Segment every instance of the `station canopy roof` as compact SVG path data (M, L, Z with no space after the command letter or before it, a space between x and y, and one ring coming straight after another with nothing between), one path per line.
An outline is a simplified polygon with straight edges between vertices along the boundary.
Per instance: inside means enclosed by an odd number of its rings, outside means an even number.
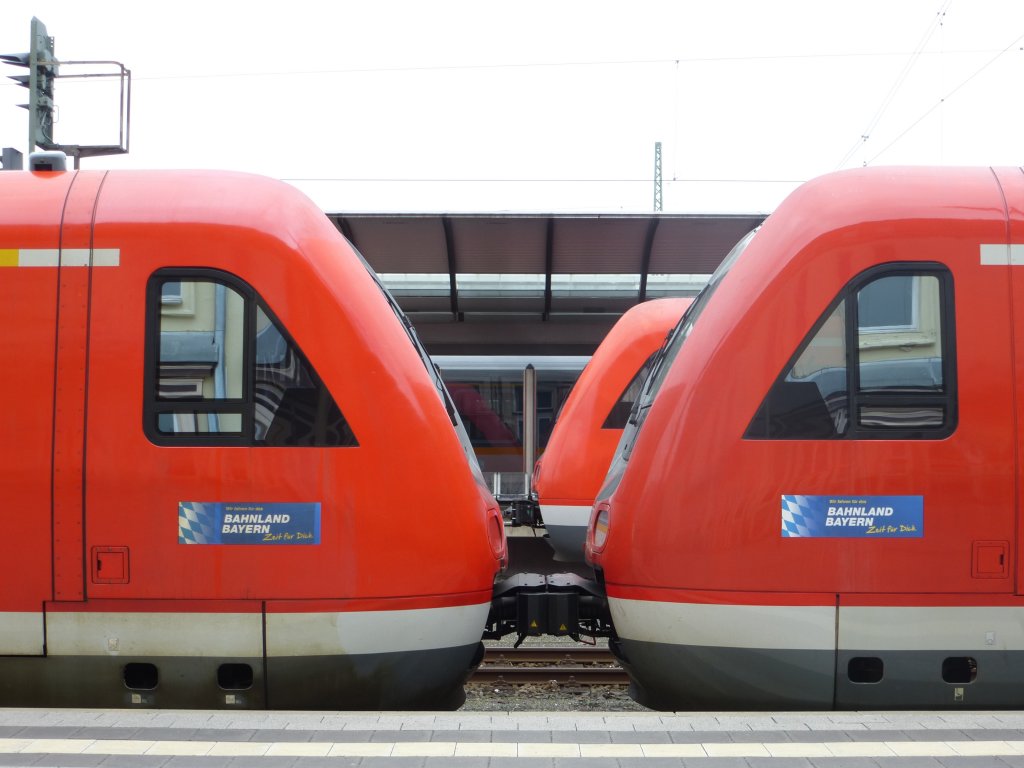
M591 354L618 317L636 303L661 297L695 295L735 243L764 220L765 214L408 214L328 213L328 217L374 268L416 326L418 333L431 354Z

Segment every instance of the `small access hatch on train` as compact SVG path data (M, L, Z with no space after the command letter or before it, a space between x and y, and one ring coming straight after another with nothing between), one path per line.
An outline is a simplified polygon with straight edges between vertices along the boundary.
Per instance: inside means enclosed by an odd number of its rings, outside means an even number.
M129 580L129 552L127 546L93 546L92 551L92 582L99 584L127 584Z
M1008 542L1002 541L973 541L972 574L973 578L1006 578L1008 574Z

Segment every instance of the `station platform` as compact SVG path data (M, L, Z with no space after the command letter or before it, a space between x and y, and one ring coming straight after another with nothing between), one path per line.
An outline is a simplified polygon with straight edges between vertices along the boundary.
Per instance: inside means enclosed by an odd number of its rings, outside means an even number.
M579 766L589 768L661 768L702 765L710 768L819 766L833 768L888 766L963 768L1024 766L1024 712L948 713L912 712L829 713L542 713L534 712L374 713L0 709L0 765L175 767L270 766L361 766L367 768L427 767L484 768Z

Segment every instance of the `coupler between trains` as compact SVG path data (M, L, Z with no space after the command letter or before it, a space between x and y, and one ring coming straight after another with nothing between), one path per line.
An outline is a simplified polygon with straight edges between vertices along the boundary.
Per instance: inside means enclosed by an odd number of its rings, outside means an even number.
M594 644L596 637L612 637L613 631L609 610L602 585L573 573L550 574L518 573L496 583L483 639L498 639L510 634L517 634L517 640L514 647L519 647L527 637L546 635L571 637L574 641Z
M512 499L502 506L502 510L506 525L511 527L526 526L537 528L544 528L543 521L540 514L540 509L535 499L536 498L518 498Z

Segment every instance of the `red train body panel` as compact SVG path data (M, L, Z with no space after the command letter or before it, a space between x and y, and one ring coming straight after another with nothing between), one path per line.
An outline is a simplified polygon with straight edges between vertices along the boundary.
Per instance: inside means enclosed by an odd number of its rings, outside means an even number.
M802 186L728 259L676 330L665 363L642 395L639 430L626 436L595 509L587 542L588 558L603 572L621 654L634 677L637 697L657 707L1018 707L1024 704L1024 606L1019 555L1021 412L1024 233L1024 177L1019 169L865 169L826 176Z
M559 560L578 561L583 559L583 546L592 506L620 438L634 400L646 376L649 362L691 301L687 299L660 299L640 304L628 310L608 333L576 382L559 415L533 480L533 487L551 544Z
M285 185L253 176L210 172L0 173L0 298L7 330L0 345L14 372L0 384L10 408L3 427L3 488L11 510L3 551L9 569L0 591L5 628L0 634L0 701L6 704L40 703L180 706L373 707L428 705L456 700L478 649L495 574L506 555L500 514L445 406L446 395L365 264L311 202ZM425 503L445 508L445 529L425 537L420 510Z

